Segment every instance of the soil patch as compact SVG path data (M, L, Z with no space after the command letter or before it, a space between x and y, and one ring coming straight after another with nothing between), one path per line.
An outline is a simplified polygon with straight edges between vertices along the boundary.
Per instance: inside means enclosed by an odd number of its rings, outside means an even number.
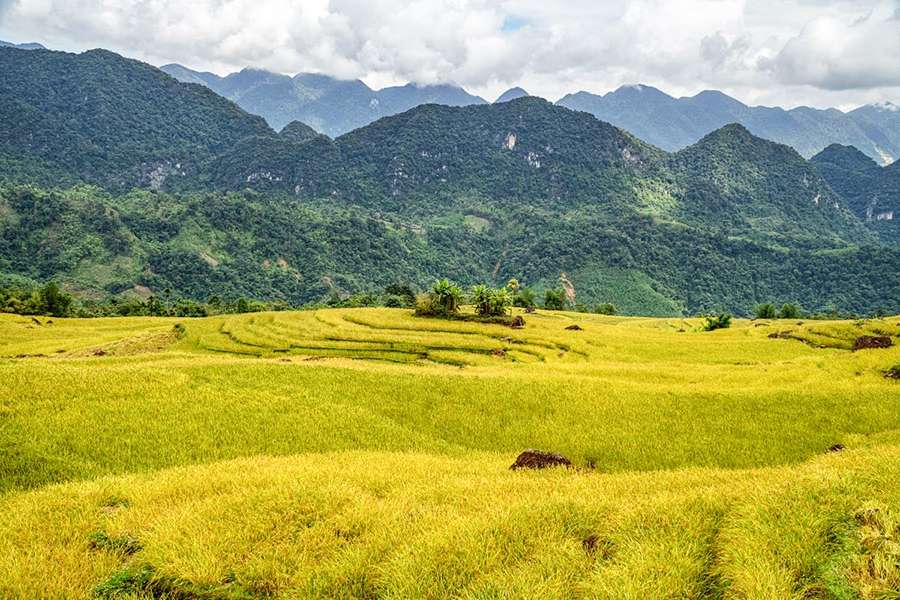
M856 351L866 349L882 349L891 347L893 344L892 338L888 336L860 336L854 341L853 350Z
M572 467L572 462L561 454L542 451L534 449L527 449L519 455L514 463L510 467L511 470L527 469L541 469L560 466Z

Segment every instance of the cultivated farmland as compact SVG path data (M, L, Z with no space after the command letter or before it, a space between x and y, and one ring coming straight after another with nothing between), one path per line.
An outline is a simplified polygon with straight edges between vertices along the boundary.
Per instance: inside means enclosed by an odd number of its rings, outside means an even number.
M900 381L889 375L900 362L900 318L854 321L737 321L728 329L704 333L699 319L605 317L552 311L525 315L525 327L419 318L401 309L337 309L188 318L61 319L0 315L0 596L87 598L415 597L522 598L892 598L900 584ZM563 453L574 467L510 472L517 454L528 447ZM852 350L862 336L892 339L892 347Z

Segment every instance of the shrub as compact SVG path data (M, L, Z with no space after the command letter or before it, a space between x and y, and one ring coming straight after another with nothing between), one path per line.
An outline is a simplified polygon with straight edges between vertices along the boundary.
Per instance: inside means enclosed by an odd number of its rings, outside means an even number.
M605 315L615 315L617 311L615 306L611 303L602 303L594 306L594 313Z
M753 311L755 318L762 319L772 319L776 318L777 313L776 308L773 303L765 303L756 306Z
M475 308L475 312L480 316L502 316L506 314L508 310L512 305L513 297L507 288L501 288L493 289L480 283L472 288L471 297L471 301Z
M505 315L512 305L513 297L509 290L506 288L499 288L492 291L491 298L491 316L500 316Z
M513 301L514 306L523 308L527 308L535 306L535 295L534 291L527 287L520 287L514 296Z
M566 294L564 289L548 289L545 291L544 304L544 308L550 310L564 310L566 303Z
M796 319L800 317L800 310L798 306L790 303L786 303L782 305L779 313L779 317L783 319Z
M384 298L384 306L391 308L402 308L408 306L406 302L404 297L393 295L389 295Z
M434 307L432 293L425 292L418 295L416 298L414 313L418 316L432 316L436 315Z
M446 317L457 314L462 300L462 292L459 287L445 279L436 282L433 286L431 291L419 295L416 300L415 314L419 316L441 316Z
M481 284L473 286L471 293L470 299L475 308L476 315L477 314L486 316L491 314L492 298L491 299L492 291L488 286Z
M729 328L731 324L732 316L726 313L723 313L718 315L707 317L703 326L703 331L713 331L713 330Z
M385 287L383 294L385 297L385 305L388 306L388 301L395 302L392 298L396 298L400 302L399 306L413 306L416 300L416 296L411 287L404 284L392 284Z
M431 291L432 299L432 305L437 314L448 315L457 313L463 297L461 289L457 286L446 279L438 280L433 286Z

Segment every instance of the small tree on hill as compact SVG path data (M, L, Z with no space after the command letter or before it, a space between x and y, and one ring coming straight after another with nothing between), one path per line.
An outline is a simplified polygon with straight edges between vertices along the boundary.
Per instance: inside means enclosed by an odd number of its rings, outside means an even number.
M605 315L615 315L617 311L615 306L611 303L602 303L594 306L594 313Z
M548 289L545 291L544 304L544 308L551 310L564 310L567 298L565 289Z
M535 294L533 290L527 287L522 287L514 294L513 305L517 307L526 308L535 306Z
M779 313L779 317L783 319L796 319L800 317L800 308L796 304L786 303L782 305Z
M491 298L491 316L501 316L505 315L512 305L513 297L508 288L499 288L492 291Z
M723 313L718 315L707 317L703 326L703 331L713 331L713 330L729 328L731 324L732 316L726 313Z
M775 306L771 303L765 303L756 306L753 311L755 318L762 319L774 319L777 315L777 311Z
M457 313L463 298L463 294L460 288L446 279L441 279L434 284L431 291L432 309L434 313L445 316Z
M67 293L63 292L55 282L50 282L41 288L39 293L40 303L40 310L46 314L58 317L62 317L69 314L73 301L73 297Z

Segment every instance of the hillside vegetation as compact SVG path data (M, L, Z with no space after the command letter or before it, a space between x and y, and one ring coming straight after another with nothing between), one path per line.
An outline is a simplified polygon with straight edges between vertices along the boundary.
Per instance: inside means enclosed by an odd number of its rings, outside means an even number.
M533 597L684 598L889 597L900 579L896 526L900 501L900 394L886 372L900 361L900 318L852 322L738 321L729 329L703 333L700 320L605 317L541 311L526 316L526 328L420 318L396 309L355 309L225 316L205 319L60 319L0 316L0 383L6 444L0 456L0 595L82 597ZM517 453L528 446L563 452L577 467L540 472L508 471ZM896 340L892 348L851 352L846 345L861 335L886 335Z
M887 220L868 219L859 209L864 184L830 185L823 173L788 147L757 138L740 125L726 125L676 154L669 154L591 116L527 96L497 104L454 107L429 104L382 119L333 140L294 122L278 135L261 120L199 85L180 82L152 67L102 50L73 54L0 48L1 81L0 160L0 279L43 284L53 279L67 289L94 297L159 296L167 289L177 298L236 300L239 296L298 304L381 289L394 282L422 289L437 277L449 277L466 286L481 282L501 284L514 277L541 293L564 279L574 286L577 304L612 303L631 314L680 315L726 310L744 314L760 302L792 302L812 312L880 314L900 312L900 245L886 232Z

